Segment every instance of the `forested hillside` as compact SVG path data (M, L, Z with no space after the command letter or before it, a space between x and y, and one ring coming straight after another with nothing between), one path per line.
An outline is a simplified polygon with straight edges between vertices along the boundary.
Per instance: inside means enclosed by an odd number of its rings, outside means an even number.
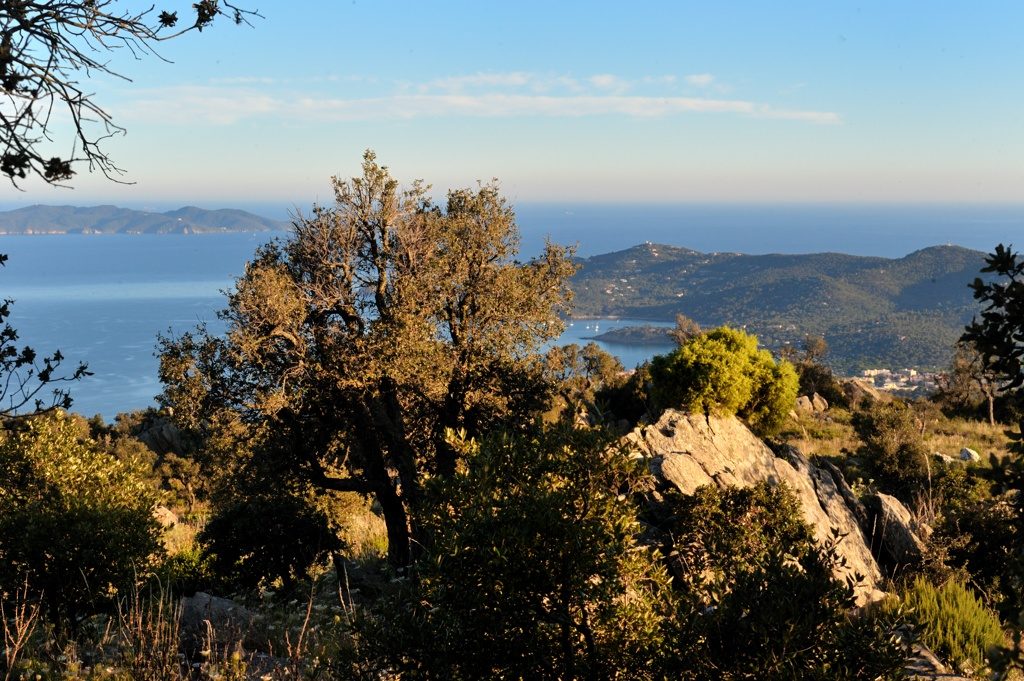
M978 311L968 286L983 266L983 253L955 246L940 246L922 249L897 260L830 253L799 255L746 255L734 253L702 253L688 249L647 243L619 252L584 259L573 281L577 316L611 316L670 321L679 312L706 326L730 324L750 329L771 347L797 342L807 334L824 335L831 348L830 362L845 371L871 366L908 366L931 367L944 365L964 325Z

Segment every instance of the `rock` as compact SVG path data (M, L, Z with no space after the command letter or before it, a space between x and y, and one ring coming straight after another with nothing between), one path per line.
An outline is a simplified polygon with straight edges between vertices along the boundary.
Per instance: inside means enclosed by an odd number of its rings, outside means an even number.
M936 680L949 681L969 681L968 677L961 676L952 672L940 662L936 655L928 648L920 644L914 644L912 656L906 668L909 679L920 681Z
M155 453L161 456L171 452L179 454L185 451L182 434L176 425L163 415L156 415L147 419L135 436Z
M972 449L967 447L963 447L960 452L960 457L961 461L978 462L981 460L979 453Z
M811 404L814 412L821 413L826 412L830 404L822 396L815 392L811 397Z
M798 411L809 412L814 412L814 407L811 398L805 395L802 395L797 398L796 406Z
M953 463L957 460L955 458L949 455L939 452L935 452L931 455L935 458L947 464Z
M869 405L879 401L886 402L891 401L892 397L878 390L870 383L862 379L851 378L841 381L843 391L847 398L850 405L855 406L865 403Z
M228 599L218 597L202 592L196 592L193 596L181 598L181 610L180 625L182 638L192 647L202 646L212 630L218 641L243 641L250 631L255 620L254 615L246 608Z
M865 504L870 514L871 540L870 545L875 548L882 561L889 564L894 568L902 566L919 564L923 558L926 547L920 536L930 534L931 530L926 526L916 523L908 509L897 499L889 495L878 493L865 498Z
M747 487L764 481L774 486L784 482L799 500L805 521L810 525L819 542L830 541L836 529L843 537L837 549L846 564L837 566L836 576L843 579L859 574L865 578L856 586L857 605L862 605L885 596L880 589L882 577L877 564L869 549L857 517L846 504L840 487L831 471L816 467L794 450L787 450L784 458L778 457L735 417L708 417L668 410L653 424L639 427L626 436L626 442L645 457L653 476L689 495L699 487L709 485Z
M153 516L162 527L169 528L178 524L179 520L176 514L167 507L162 505L160 505L154 508Z

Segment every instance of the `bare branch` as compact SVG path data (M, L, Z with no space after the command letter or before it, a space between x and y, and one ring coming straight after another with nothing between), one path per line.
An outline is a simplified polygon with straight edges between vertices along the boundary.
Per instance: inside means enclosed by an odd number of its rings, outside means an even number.
M0 0L0 171L16 186L28 177L37 177L54 186L64 186L76 173L75 166L85 164L89 172L98 171L112 181L123 183L123 172L102 148L106 139L126 133L80 82L99 73L129 80L111 67L105 56L123 48L136 60L149 56L161 59L153 44L196 30L201 31L222 16L237 24L251 25L250 20L263 15L221 0L201 0L191 5L193 24L169 33L178 23L178 12L164 10L155 15L154 6L140 12L119 9L119 0L98 0L33 2L26 0ZM59 140L52 133L61 129L65 118L73 133Z

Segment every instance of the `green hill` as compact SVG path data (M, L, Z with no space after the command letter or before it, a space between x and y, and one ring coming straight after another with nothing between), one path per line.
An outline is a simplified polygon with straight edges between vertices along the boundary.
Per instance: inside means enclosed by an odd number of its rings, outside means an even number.
M595 256L581 261L581 269L573 279L577 316L613 316L665 321L682 312L706 327L727 324L743 327L757 334L770 348L798 342L808 333L823 335L831 346L830 361L841 372L879 366L932 368L946 365L964 325L979 310L968 287L983 266L984 253L955 246L940 246L923 249L897 259L826 253L802 255L747 255L732 253L702 253L683 248L646 243L623 251Z

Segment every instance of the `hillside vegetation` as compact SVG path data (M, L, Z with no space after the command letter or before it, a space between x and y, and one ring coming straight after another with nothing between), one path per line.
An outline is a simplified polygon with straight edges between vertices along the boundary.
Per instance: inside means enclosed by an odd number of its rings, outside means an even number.
M830 363L843 373L874 366L911 367L936 367L944 365L964 325L979 311L968 287L983 266L983 253L955 246L938 246L920 250L899 259L864 257L831 253L800 255L747 255L732 253L702 253L688 249L647 243L623 251L586 258L573 280L577 316L611 316L670 321L680 312L706 327L727 324L744 328L758 335L765 346L776 348L796 343L807 334L824 335L831 348Z

